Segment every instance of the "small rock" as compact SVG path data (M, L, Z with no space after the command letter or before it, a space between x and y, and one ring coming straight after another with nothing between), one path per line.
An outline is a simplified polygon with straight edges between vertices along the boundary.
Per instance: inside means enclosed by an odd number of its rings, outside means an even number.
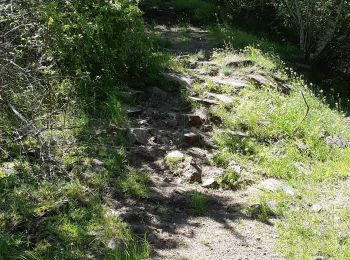
M239 174L242 171L241 166L234 161L230 161L228 167L233 170L237 173Z
M211 177L209 178L213 177L215 179L222 176L224 173L223 169L215 167L209 166L204 166L202 169L202 175L208 178Z
M310 210L316 213L322 212L320 211L323 209L322 205L318 204L313 204L315 205L312 205L310 209L312 209Z
M194 146L199 146L201 142L201 136L199 134L193 133L188 133L184 134L184 140L187 145Z
M213 126L211 125L203 125L202 130L205 132L212 132L213 130Z
M184 176L186 180L192 183L195 182L200 183L202 182L202 178L201 169L196 165L192 163L190 164L188 164L185 168L182 175Z
M282 191L289 195L293 196L295 194L295 190L291 187L287 185L284 181L271 178L263 181L259 184L259 188L269 191L274 192L278 191Z
M83 176L86 180L87 179L91 178L93 172L102 172L106 171L106 169L103 162L97 159L93 159L91 162L91 167L88 167L84 173L83 172Z
M137 122L140 126L147 126L148 125L148 121L144 119L140 120Z
M119 212L116 210L112 209L108 209L108 211L104 214L108 217L112 217L111 216L119 218L117 217L120 217L120 212Z
M110 239L107 245L108 248L113 250L114 249L116 248L117 244L116 240L117 239L114 238Z
M101 235L102 232L100 231L90 231L86 233L88 236L96 237L100 235Z
M127 116L132 117L138 116L142 114L144 110L142 109L144 108L136 107L131 107L127 109L126 110Z
M220 102L222 102L227 105L230 104L232 104L234 100L233 97L226 95L222 94L208 93L210 92L206 93L205 92L205 97L209 98L213 98Z
M202 187L207 188L217 188L219 185L217 181L216 182L216 178L212 177L210 178L209 178L203 181Z
M146 145L148 144L151 137L151 135L149 131L149 129L145 128L131 128L129 134L130 140L132 140L132 143L136 143L135 142L139 144Z
M201 145L210 149L215 148L217 149L218 148L214 142L214 139L211 137L207 135L203 134L201 134Z
M202 125L203 122L201 117L198 115L192 114L188 114L184 116L188 119L188 125L191 126L198 126Z
M178 151L171 151L173 152L169 152L166 156L166 160L170 162L175 162L182 161L185 159L185 155L182 152Z
M197 158L205 160L209 159L210 155L208 151L197 147L191 147L193 148L189 148L187 151L189 154Z
M2 173L6 175L7 176L14 174L16 170L15 169L15 163L11 162L7 162L3 163L0 167L0 173Z
M97 167L103 167L104 165L105 164L101 161L97 159L93 159L91 163L92 166Z
M277 202L273 200L269 200L271 201L267 201L267 204L270 209L275 212L277 209Z
M209 115L207 110L205 109L200 108L196 108L193 113L195 115L200 117L202 121L203 122L204 122L208 121Z
M349 144L349 142L338 136L329 136L325 138L325 140L326 144L332 148L346 148Z
M249 76L248 74L248 78L255 83L261 85L272 85L271 81L267 79L267 78L261 75L257 74L250 74Z

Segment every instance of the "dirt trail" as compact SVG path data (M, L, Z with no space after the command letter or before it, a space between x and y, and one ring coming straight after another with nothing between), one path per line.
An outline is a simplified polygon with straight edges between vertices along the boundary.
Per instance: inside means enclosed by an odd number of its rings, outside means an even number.
M211 165L210 160L217 151L211 137L215 122L206 109L193 109L189 102L184 102L182 94L184 90L191 96L194 81L199 79L192 76L175 74L170 72L159 77L159 84L145 91L132 91L127 94L134 97L136 105L125 109L129 117L130 128L125 130L130 143L126 154L132 167L151 172L152 190L147 199L142 200L124 199L119 201L111 200L109 204L110 213L131 224L135 233L141 237L146 233L152 249L152 259L268 259L280 259L273 251L276 235L275 226L252 219L246 213L249 206L247 192L243 190L222 190L216 182L216 178L223 174L223 169ZM167 43L169 50L175 53L179 59L201 52L203 57L188 65L193 69L193 73L220 83L220 80L236 89L246 85L245 79L235 76L231 78L221 79L217 77L217 69L210 59L213 49L221 46L205 29L192 26L184 29L167 23L167 19L163 19L166 25L156 25L159 38ZM189 98L201 103L208 108L221 102L230 102L230 97L210 92L207 98L199 99L194 95ZM168 157L181 161L172 168L165 162ZM204 73L200 72L201 67L210 68ZM238 164L231 166L240 168Z
M181 87L191 93L191 77L187 75L165 74L160 79L160 84L143 92L137 91L128 93L134 96L138 106L126 108L131 124L127 134L131 144L127 150L128 159L133 167L149 171L152 176L152 192L146 200L134 200L128 199L123 203L111 202L111 212L132 225L135 233L141 236L146 233L152 248L152 259L279 259L273 251L276 235L273 225L260 222L249 217L245 212L249 206L246 191L223 190L216 185L215 178L223 173L223 169L211 166L209 162L213 155L217 152L211 138L213 122L208 115L206 110L194 109L181 99ZM214 44L212 40L205 41L205 31L199 28L192 27L187 29L189 37L185 44L176 42L173 48L176 53L189 54L202 50L209 54ZM165 159L168 154L172 155L174 151L177 156L183 156L182 161L174 170L166 166ZM176 32L169 29L161 28L160 32L166 37L176 37ZM203 101L206 106L215 105L218 97L214 95ZM204 198L204 206L196 205L194 201L194 196ZM200 215L193 211L196 206L200 207ZM211 62L205 58L201 63ZM199 33L203 34L201 38L197 37Z

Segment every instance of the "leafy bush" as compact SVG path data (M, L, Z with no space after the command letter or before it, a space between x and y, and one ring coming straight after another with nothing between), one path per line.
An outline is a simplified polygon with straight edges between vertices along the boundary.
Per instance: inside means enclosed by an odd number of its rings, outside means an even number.
M142 16L136 5L124 0L120 1L91 0L89 1L46 1L42 8L42 20L48 24L50 36L50 47L52 55L64 73L72 77L82 79L77 90L78 95L86 108L95 114L108 103L109 96L119 89L124 88L129 84L134 84L142 85L152 73L155 65L151 56L151 41L145 33Z

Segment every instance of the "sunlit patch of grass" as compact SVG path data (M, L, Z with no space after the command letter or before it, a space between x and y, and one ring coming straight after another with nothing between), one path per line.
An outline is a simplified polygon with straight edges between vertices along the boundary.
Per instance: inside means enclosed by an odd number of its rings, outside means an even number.
M150 186L151 182L149 173L143 171L133 170L129 172L128 172L123 176L118 179L117 183L117 187L121 189L121 191L128 195L129 196L139 198L146 198L148 195L150 190Z

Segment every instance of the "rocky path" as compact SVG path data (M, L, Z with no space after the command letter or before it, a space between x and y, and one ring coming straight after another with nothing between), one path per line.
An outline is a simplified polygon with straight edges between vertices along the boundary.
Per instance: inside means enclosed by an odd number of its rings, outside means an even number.
M152 259L279 259L273 251L276 234L273 225L260 222L247 215L247 210L250 206L248 202L248 196L246 190L223 190L216 180L225 172L221 168L213 166L210 161L218 150L211 138L213 127L219 127L206 108L220 104L229 104L232 100L231 96L215 93L207 93L205 98L198 97L193 90L193 82L203 77L238 89L247 86L248 78L237 77L219 78L215 64L207 59L188 64L193 72L191 76L172 73L161 74L159 86L150 87L147 91L132 91L128 94L136 100L135 106L125 108L131 127L117 130L123 131L128 142L127 155L130 164L134 167L151 173L152 189L150 196L144 200L134 200L128 199L123 203L114 204L109 214L115 214L132 225L135 233L141 236L146 233L152 249ZM191 99L202 104L202 108L193 108L190 102L184 101L183 94L185 90ZM230 167L240 172L240 166L232 162ZM210 68L204 72L200 70L204 67Z

